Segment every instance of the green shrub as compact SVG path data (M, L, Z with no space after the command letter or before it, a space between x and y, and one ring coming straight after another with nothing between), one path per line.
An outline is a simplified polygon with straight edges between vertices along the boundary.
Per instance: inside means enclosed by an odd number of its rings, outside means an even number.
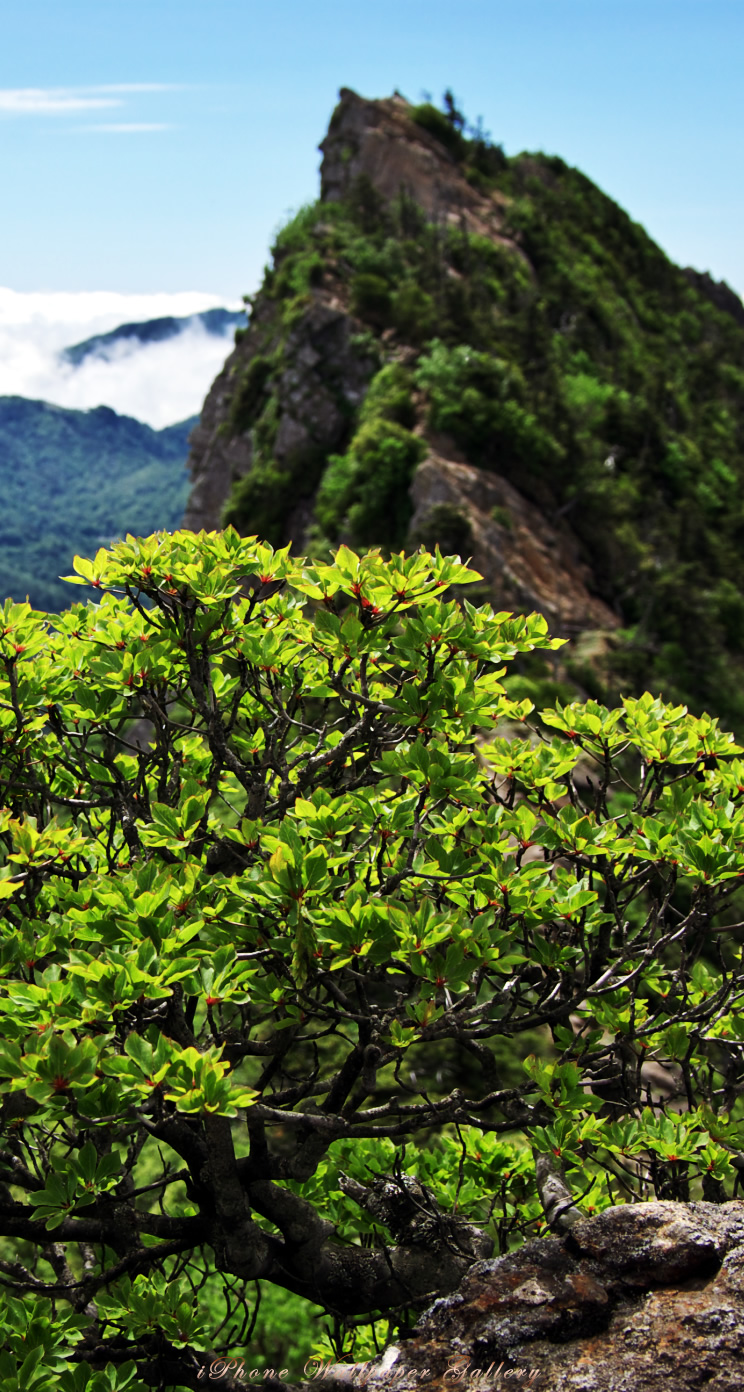
M312 238L315 227L321 217L326 218L326 208L318 201L314 201L300 208L277 233L271 250L276 261L290 253L297 252L304 253L308 245L308 240Z
M508 695L501 679L517 658L556 651L542 616L513 616L449 598L479 578L458 561L427 553L359 556L343 546L328 563L312 565L233 533L157 533L76 560L73 581L90 589L91 599L53 617L8 600L0 616L0 1238L2 1245L0 1368L8 1389L114 1392L197 1387L221 1359L245 1356L249 1377L311 1333L295 1302L306 1294L329 1316L328 1357L369 1356L374 1340L409 1328L423 1307L457 1289L476 1262L606 1207L657 1199L725 1201L738 1192L744 1115L742 912L744 751L710 719L646 695L611 710L595 701L557 703L530 725L531 700ZM649 1063L666 1079L662 1098L646 1081ZM256 1314L255 1365L242 1339Z
M268 386L274 366L272 360L259 354L248 363L233 394L228 419L228 431L231 436L240 435L249 429L261 412L268 398Z
M351 282L351 292L352 308L355 314L370 323L383 326L389 323L391 317L392 301L390 286L380 275L363 272L354 276Z
M434 298L423 290L414 281L407 281L392 296L392 321L401 336L414 345L420 345L432 336L437 322L437 313Z
M563 396L569 411L582 428L591 431L597 430L604 418L608 402L616 394L612 384L600 381L589 373L580 373L575 375L566 375L562 381Z
M277 270L273 283L273 293L276 298L283 299L305 295L314 287L318 286L322 283L324 271L324 261L319 252L314 249L301 254L296 254L288 258Z
M332 457L323 476L318 493L315 514L319 527L332 539L345 532L359 545L368 546L376 543L394 547L404 540L411 513L409 487L413 471L426 451L422 441L393 420L374 418L361 425L345 455Z
M436 339L420 362L415 375L416 384L427 392L429 400L429 419L434 428L451 434L460 445L471 453L474 462L521 478L549 474L563 459L564 449L534 413L521 404L525 382L520 372L505 361L462 344L452 349Z
M281 544L286 517L296 498L296 486L291 472L282 468L273 460L255 460L250 471L235 483L223 513L223 524L238 527L243 534L259 534L268 538L270 543L277 546Z
M491 519L500 526L509 531L513 529L513 522L511 514L508 508L497 504L492 507L490 513Z
M356 462L350 448L345 455L331 455L323 474L319 488L314 511L315 520L323 535L327 535L331 540L335 540L338 536L345 519L350 499L353 493L356 474Z
M469 171L473 171L486 181L486 187L489 187L494 180L508 168L508 161L502 146L485 139L477 137L470 142L467 154L467 167Z
M409 429L415 424L416 417L412 399L412 378L410 372L397 362L386 364L374 377L368 388L359 413L359 424L364 424L375 418L380 418L395 422Z
M437 338L429 347L428 351L420 360L415 375L416 384L428 394L430 422L434 428L451 434L465 447L481 454L491 437L496 410L512 384L513 376L507 363L486 353L476 351L467 345L458 345L451 348Z
M366 234L378 234L389 228L389 215L385 200L367 175L361 174L354 179L349 189L346 201L346 209L355 225Z
M433 136L457 159L461 158L465 151L465 142L461 133L451 121L446 114L429 102L424 102L412 108L409 114L412 121Z
M454 505L445 503L433 505L421 524L417 526L410 540L432 551L437 545L444 554L457 555L464 560L472 554L473 544L472 528L466 515Z
M488 463L515 479L538 479L544 476L551 477L565 459L566 451L536 415L515 401L511 400L501 403L494 413L493 431L488 450Z

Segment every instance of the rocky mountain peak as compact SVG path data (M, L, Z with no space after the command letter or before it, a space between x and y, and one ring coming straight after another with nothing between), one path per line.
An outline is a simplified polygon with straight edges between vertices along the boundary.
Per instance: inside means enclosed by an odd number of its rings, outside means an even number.
M401 190L422 209L430 221L452 226L464 226L470 231L492 236L501 233L503 200L480 194L468 183L455 156L438 138L413 118L419 110L398 93L387 99L367 100L348 88L342 88L327 134L319 147L323 155L321 167L321 201L344 202L360 179L367 182L388 203L400 196Z
M472 558L484 579L479 597L499 608L542 611L557 634L581 640L571 657L575 678L605 698L649 685L670 700L694 701L744 725L744 571L740 540L744 530L744 328L740 303L727 287L673 265L642 229L590 180L555 156L525 154L510 158L478 128L469 127L448 93L441 110L426 102L414 107L398 94L374 102L343 88L321 148L321 196L280 231L249 321L207 398L191 449L192 488L185 523L196 530L231 523L241 532L321 558L340 543L393 550L427 545Z
M256 299L251 330L239 342L206 401L201 421L192 439L191 469L194 481L184 524L195 529L219 526L232 489L251 474L255 461L255 432L236 427L240 389L270 346L275 353L281 338L281 368L271 378L277 424L271 445L279 476L293 471L296 461L329 454L348 441L350 420L359 409L374 370L365 337L369 330L329 257L301 312L284 335L265 291ZM568 527L552 525L507 480L468 464L451 437L429 430L423 420L414 425L414 433L422 442L422 457L410 485L412 523L408 543L440 541L472 554L497 602L519 609L540 608L561 631L575 634L587 628L613 629L618 619L587 587L590 576ZM370 197L370 190L387 206L402 198L421 210L429 224L487 238L521 257L517 244L503 233L503 209L508 200L496 190L481 192L466 179L461 163L439 137L415 119L419 111L400 95L370 101L344 87L321 146L321 204L341 205L357 196ZM314 497L300 483L284 513L282 538L306 550ZM408 363L417 354L401 341L390 342L385 354L391 362ZM321 212L308 241L324 232Z

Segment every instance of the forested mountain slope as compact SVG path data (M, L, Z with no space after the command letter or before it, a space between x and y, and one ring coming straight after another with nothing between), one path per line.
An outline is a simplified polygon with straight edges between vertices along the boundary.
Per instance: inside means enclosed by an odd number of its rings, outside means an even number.
M729 288L673 265L640 226L583 175L552 156L525 154L509 160L478 131L468 131L457 108L412 107L400 97L371 103L344 89L322 148L321 197L280 232L247 328L213 387L194 438L187 526L233 522L240 530L319 555L341 539L359 547L433 544L471 556L496 607L541 608L556 631L578 639L566 669L590 688L614 692L648 686L744 722L743 472L744 468L744 309Z
M88 555L128 532L145 535L160 527L177 527L187 498L188 480L184 467L192 420L159 431L103 406L89 411L71 410L19 397L0 397L0 475L3 497L0 512L0 602L8 595L20 601L28 596L35 608L64 609L74 601L75 591L56 577L70 572L74 553Z

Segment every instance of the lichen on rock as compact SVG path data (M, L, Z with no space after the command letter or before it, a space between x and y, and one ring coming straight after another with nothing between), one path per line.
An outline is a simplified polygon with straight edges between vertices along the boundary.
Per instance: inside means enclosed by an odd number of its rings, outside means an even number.
M399 1392L441 1392L454 1388L500 1389L515 1385L550 1392L736 1392L744 1385L744 1202L734 1201L725 1204L652 1202L618 1207L579 1221L567 1235L531 1241L519 1251L474 1265L456 1292L435 1302L419 1321L412 1337L398 1342L377 1359L355 1370L351 1382L376 1390L393 1387ZM342 1366L323 1381L329 1392L349 1381Z

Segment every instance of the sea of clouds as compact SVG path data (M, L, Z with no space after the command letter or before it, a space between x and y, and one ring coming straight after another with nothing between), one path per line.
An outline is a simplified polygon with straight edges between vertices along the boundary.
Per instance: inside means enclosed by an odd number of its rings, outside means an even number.
M198 414L208 389L232 347L232 333L217 337L197 325L169 340L144 346L130 340L119 343L111 357L88 357L77 367L63 361L60 350L120 325L168 316L184 317L213 307L240 308L217 296L195 292L142 294L107 292L21 292L0 288L0 396L18 395L81 410L106 404L120 414L132 416L158 429Z

